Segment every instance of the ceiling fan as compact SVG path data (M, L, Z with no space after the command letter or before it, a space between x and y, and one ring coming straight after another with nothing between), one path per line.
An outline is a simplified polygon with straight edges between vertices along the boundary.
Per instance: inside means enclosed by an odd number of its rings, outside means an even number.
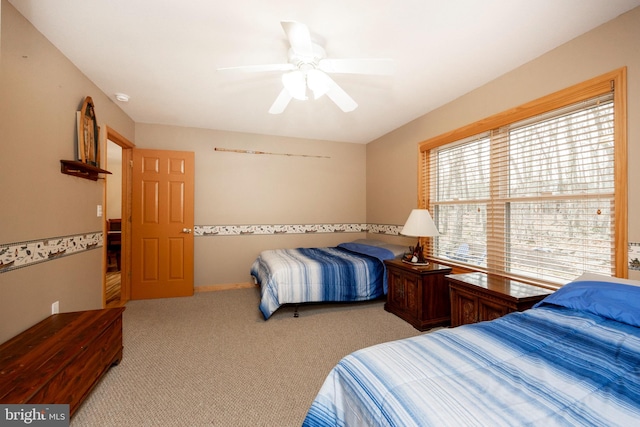
M284 87L270 108L269 113L276 114L282 113L292 99L307 100L307 89L313 93L313 98L317 99L326 94L342 111L347 112L353 111L358 105L327 73L365 74L374 75L389 75L394 73L394 62L389 59L337 59L327 58L324 48L313 41L308 27L302 23L291 21L282 21L281 24L290 44L287 63L217 68L218 71L231 70L250 72L286 71L281 77Z

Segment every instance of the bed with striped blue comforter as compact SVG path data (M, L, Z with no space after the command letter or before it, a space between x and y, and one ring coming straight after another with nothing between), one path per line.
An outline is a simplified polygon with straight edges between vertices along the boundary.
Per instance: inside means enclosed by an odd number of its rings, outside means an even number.
M385 295L387 290L384 260L394 258L395 254L390 250L383 247L347 242L334 247L283 249L262 251L251 267L251 274L260 286L261 292L261 301L259 307L266 321L281 305L314 302L342 302L371 300Z
M492 321L446 329L403 340L378 345L355 352L341 360L329 374L306 416L303 426L630 426L640 423L640 287L626 284L579 280L566 285L529 311L513 313Z

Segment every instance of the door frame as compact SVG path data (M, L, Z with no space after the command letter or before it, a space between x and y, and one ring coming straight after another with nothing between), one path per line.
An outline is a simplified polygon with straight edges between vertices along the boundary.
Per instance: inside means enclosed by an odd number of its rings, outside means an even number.
M121 204L122 208L121 255L121 282L120 305L123 305L130 300L131 288L131 212L132 164L132 150L136 145L109 126L105 126L106 130L104 143L105 151L107 146L107 140L119 145L122 149L122 199ZM103 308L106 307L106 273L107 251L106 245L103 243ZM106 212L107 200L106 184L103 188L103 203L104 207L103 211ZM106 221L103 221L103 236L107 236Z

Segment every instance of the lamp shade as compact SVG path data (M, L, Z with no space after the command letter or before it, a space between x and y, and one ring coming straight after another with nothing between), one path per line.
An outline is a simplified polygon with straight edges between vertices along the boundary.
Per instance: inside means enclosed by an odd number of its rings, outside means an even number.
M428 210L424 209L413 209L400 234L413 237L424 237L439 236L439 233Z

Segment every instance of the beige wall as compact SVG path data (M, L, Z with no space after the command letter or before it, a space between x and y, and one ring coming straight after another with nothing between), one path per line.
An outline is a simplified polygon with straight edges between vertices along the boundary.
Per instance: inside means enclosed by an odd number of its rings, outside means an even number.
M640 242L640 222L634 219L640 217L640 194L635 190L634 183L640 182L640 168L634 167L640 159L640 7L629 12L516 69L436 110L413 121L367 145L367 215L370 222L399 221L398 207L405 211L417 205L417 147L420 142L575 84L624 66L628 67L628 103L629 219L629 242ZM390 159L403 159L404 167L387 167ZM630 271L630 278L640 278L639 271Z
M367 145L284 138L135 123L46 40L5 0L1 0L0 127L1 146L0 177L4 201L0 210L0 244L102 231L102 220L96 217L96 206L103 201L103 184L60 174L59 159L74 159L75 114L85 96L92 96L100 124L111 127L141 147L191 151L196 153L196 225L290 224L345 223L403 224L410 210L417 205L417 145L421 141L622 66L628 66L630 219L629 241L640 242L640 224L634 220L640 213L640 197L632 185L640 180L640 172L632 163L639 158L640 134L640 8L626 14ZM50 314L51 303L58 300L62 311L98 308L102 300L102 250L93 250L0 274L0 343ZM276 247L332 245L361 234L338 234L196 237L196 287L249 281L249 266L259 250ZM214 147L324 156L331 159L214 152ZM377 236L385 240L405 243L413 240L391 236Z
M75 159L76 114L86 96L92 96L100 125L107 124L133 139L135 125L123 112L21 16L6 0L2 0L1 11L0 110L0 184L3 202L0 211L0 243L19 242L102 231L102 219L96 216L96 207L103 201L103 181L96 182L60 174L60 159ZM49 315L53 301L59 301L61 311L101 308L102 304L102 250L90 250L80 254L69 256L0 274L0 343Z
M341 143L158 125L136 124L136 147L190 151L195 152L195 224L200 226L215 225L244 225L366 223L366 146L361 144ZM360 233L315 234L256 236L251 235L195 237L195 286L249 282L251 264L260 251L268 248L329 245L364 236ZM215 150L216 147L231 150L246 150L295 155L248 154Z

